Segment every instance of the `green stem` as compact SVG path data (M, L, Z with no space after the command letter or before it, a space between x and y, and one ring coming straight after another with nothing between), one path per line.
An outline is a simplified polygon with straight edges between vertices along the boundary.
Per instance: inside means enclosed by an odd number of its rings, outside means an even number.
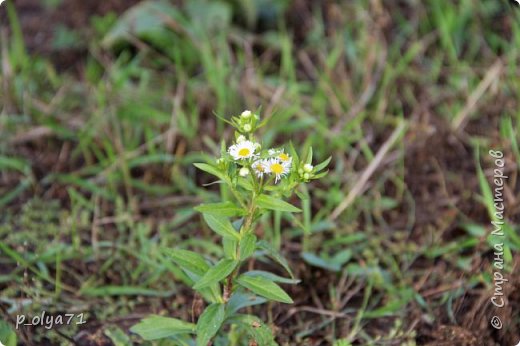
M233 282L238 274L243 261L240 257L240 242L237 247L237 257L239 262L234 271L228 276L226 280L226 284L224 288L224 300L226 304L233 290L234 286ZM240 235L242 237L251 232L253 223L254 215L256 208L254 201L254 196L253 196L249 206L247 209L248 210L246 218L242 227L241 226Z

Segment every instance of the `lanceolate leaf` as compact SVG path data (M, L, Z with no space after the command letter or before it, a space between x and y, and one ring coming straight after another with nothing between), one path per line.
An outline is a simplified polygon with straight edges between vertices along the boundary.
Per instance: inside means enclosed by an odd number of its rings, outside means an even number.
M273 259L281 265L287 272L291 277L292 278L294 278L294 274L292 272L286 259L270 244L264 240L262 240L257 243L257 247L267 252L267 255Z
M238 284L250 290L254 293L264 297L268 299L290 304L294 302L287 293L275 283L267 279L260 277L254 277L245 275L241 275L237 280Z
M327 167L330 162L332 158L330 155L327 159L319 164L317 164L314 168L317 173L326 167Z
M223 238L222 241L223 248L226 258L231 259L237 259L237 248L239 243L236 239L228 238Z
M215 303L207 307L200 317L198 321L196 329L197 335L197 346L207 346L210 341L217 333L221 327L224 320L225 314L225 308L224 304Z
M205 163L194 163L195 166L201 170L218 177L220 179L225 181L227 180L227 176L222 172L220 171L215 167Z
M251 294L240 291L242 290L238 290L233 293L226 306L226 315L229 316L241 309L247 307L262 304L268 301L264 298Z
M256 242L257 238L254 234L250 233L244 235L240 241L239 246L239 248L240 260L244 260L251 256L254 252L256 247Z
M217 283L225 278L237 267L238 261L229 259L223 259L217 263L214 267L210 268L200 280L195 284L193 288L198 290L199 289L204 288L212 284Z
M205 221L212 230L223 237L229 237L239 241L240 235L233 227L231 223L227 218L210 214L204 214L203 216Z
M297 279L293 279L282 277L272 273L264 271L258 270L254 270L244 273L243 275L255 277L262 277L271 281L280 283L291 284L296 284L300 283L301 280Z
M164 338L179 334L184 334L195 333L196 326L194 324L172 318L154 315L152 315L142 320L130 329L133 333L139 334L144 340L152 340Z
M277 210L287 212L300 212L302 211L298 208L280 199L270 196L262 194L256 198L256 202L259 207L271 210Z
M202 204L194 208L196 210L204 214L209 214L217 216L229 217L238 216L243 216L245 213L244 209L237 206L231 202L223 202L221 203L214 203Z
M206 273L209 268L209 265L201 255L191 251L180 249L163 249L164 253L170 257L176 264L184 270L187 270L202 277Z

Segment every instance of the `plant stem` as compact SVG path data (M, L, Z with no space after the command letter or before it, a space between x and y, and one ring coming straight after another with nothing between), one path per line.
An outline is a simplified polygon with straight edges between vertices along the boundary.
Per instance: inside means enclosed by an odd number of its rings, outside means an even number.
M239 262L234 271L227 277L225 286L224 287L223 298L226 303L229 299L233 290L233 281L238 274L241 265L243 261L240 257L240 243L237 246L237 257ZM247 234L252 231L252 227L256 206L254 202L254 195L250 202L246 218L242 227L241 226L240 235L241 237Z

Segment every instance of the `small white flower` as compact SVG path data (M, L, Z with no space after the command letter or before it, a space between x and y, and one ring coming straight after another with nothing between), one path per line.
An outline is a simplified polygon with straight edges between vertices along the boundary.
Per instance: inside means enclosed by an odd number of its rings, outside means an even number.
M246 137L242 135L241 135L237 138L236 142L239 143L241 143L245 141L246 139Z
M267 161L267 166L268 172L273 174L274 176L275 174L275 183L276 183L283 177L287 174L288 174L291 166L291 162L283 162L276 158L272 158L268 160Z
M247 119L251 117L252 113L250 110L245 110L241 113L241 117L245 119Z
M239 171L239 175L243 177L247 176L249 173L250 172L248 168L244 167L242 167Z
M268 169L266 160L258 160L253 163L252 167L254 171L258 178L262 178L264 174L266 174L268 173Z
M303 168L304 172L310 173L311 171L312 173L313 168L314 168L312 164L307 164L309 163L305 164Z
M255 156L255 143L252 142L247 140L235 144L231 146L228 150L230 155L232 156L234 160L238 160L247 159Z
M282 150L277 154L277 158L283 163L288 163L289 165L292 161L292 158L287 154L282 151L284 150Z
M246 132L246 133L251 131L252 129L251 125L249 124L245 124L243 127L244 132Z

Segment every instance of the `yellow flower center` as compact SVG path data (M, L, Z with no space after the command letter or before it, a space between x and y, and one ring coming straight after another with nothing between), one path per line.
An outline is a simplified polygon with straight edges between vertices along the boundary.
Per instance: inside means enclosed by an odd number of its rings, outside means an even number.
M243 148L239 150L238 155L242 157L246 157L250 155L250 150L247 148Z
M260 164L256 166L256 170L263 173L264 171L265 173L264 167Z
M283 167L282 165L278 163L275 163L270 166L271 171L276 174L279 174L283 173Z
M285 162L285 161L289 161L289 159L290 159L288 155L284 153L282 153L279 155L279 159Z

